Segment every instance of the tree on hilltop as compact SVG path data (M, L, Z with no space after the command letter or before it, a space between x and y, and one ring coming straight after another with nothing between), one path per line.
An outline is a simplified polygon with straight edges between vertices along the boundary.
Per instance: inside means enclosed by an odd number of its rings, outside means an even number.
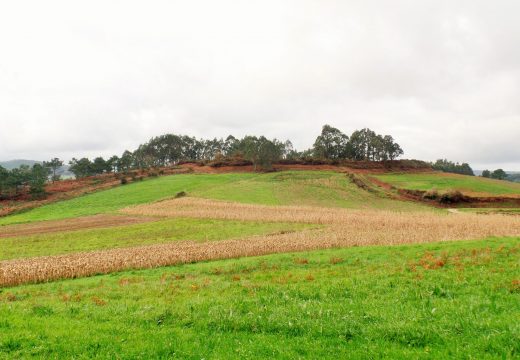
M47 162L43 161L43 166L50 169L52 173L52 182L60 180L60 176L57 174L57 170L63 166L64 162L58 158L54 158Z
M507 173L502 169L497 169L493 171L491 175L491 178L501 180L503 180L507 178Z
M321 134L317 137L313 146L313 150L316 157L332 160L344 158L347 156L347 149L348 145L349 137L340 131L340 130L329 125L324 125L322 129Z

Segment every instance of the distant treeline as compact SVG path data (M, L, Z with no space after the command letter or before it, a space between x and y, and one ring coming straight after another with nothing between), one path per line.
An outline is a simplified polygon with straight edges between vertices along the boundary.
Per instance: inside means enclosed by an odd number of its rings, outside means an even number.
M460 164L459 163L455 163L446 159L440 159L433 163L432 164L432 168L441 171L451 173L456 173L458 174L474 176L474 172L468 163L464 163Z
M452 162L445 159L440 159L433 163L431 165L433 169L438 170L445 172L452 173L474 176L474 173L471 167L466 163L461 164ZM516 182L520 182L520 174L508 174L502 169L497 169L493 171L487 170L482 171L481 177L494 179L511 181Z
M481 175L483 177L487 178L491 178L500 180L504 180L515 181L514 179L514 175L510 175L507 174L503 169L497 169L493 171L488 170L484 170ZM513 178L511 179L510 180L510 176Z
M231 135L224 139L199 139L185 135L167 134L155 137L140 146L134 151L125 151L120 157L115 155L106 160L101 157L97 157L92 161L87 158L72 159L69 170L79 178L109 172L125 172L134 169L143 169L176 165L182 162L230 163L235 164L245 161L252 163L255 169L270 170L273 164L283 159L288 160L300 160L319 159L332 161L345 160L361 160L370 161L393 160L402 155L403 151L390 135L382 136L367 128L355 131L349 136L329 125L324 125L321 133L316 139L312 148L304 151L296 151L289 140L283 141L264 137L248 136L238 139Z
M0 199L14 197L18 195L27 187L29 187L29 192L35 199L44 196L45 192L45 185L52 173L51 168L40 164L35 164L31 167L27 165L22 165L18 168L8 170L0 166Z

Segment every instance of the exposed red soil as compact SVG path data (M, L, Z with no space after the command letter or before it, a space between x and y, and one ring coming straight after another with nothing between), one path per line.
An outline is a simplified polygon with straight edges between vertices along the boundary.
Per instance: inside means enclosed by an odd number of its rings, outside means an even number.
M59 232L80 230L84 229L103 228L126 225L135 224L157 220L154 218L138 216L114 215L106 215L104 214L70 219L45 221L25 224L19 224L4 226L0 226L0 238L24 236Z
M384 182L374 177L370 177L370 176L366 178L374 184L386 190L394 190L395 188L390 184Z

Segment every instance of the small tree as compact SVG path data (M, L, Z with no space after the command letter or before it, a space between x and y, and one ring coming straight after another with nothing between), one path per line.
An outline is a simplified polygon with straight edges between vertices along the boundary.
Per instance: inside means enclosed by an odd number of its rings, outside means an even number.
M93 160L92 165L92 169L94 174L101 174L109 171L109 168L106 161L102 158L104 157L97 157Z
M122 155L119 161L117 166L119 171L121 172L121 171L125 172L131 169L134 160L133 155L130 151L126 150Z
M9 175L9 171L1 166L0 167L0 197L7 188Z
M54 158L47 162L43 161L43 166L47 168L51 169L52 175L52 182L56 181L60 179L60 177L57 173L57 170L63 166L63 161L58 158Z
M345 158L349 139L348 136L341 132L340 130L329 125L324 125L321 134L317 137L313 146L314 153L316 157L327 159L336 159Z
M481 175L481 176L485 178L489 178L491 177L491 173L490 171L486 169L486 170L483 171Z
M70 171L74 174L76 178L81 178L93 175L93 173L92 162L87 158L82 158L78 160L74 157L69 163L70 167Z
M45 194L45 185L51 172L49 168L39 164L35 164L32 168L30 174L28 183L30 187L30 192L34 198L42 198Z
M502 169L495 169L491 175L492 178L500 180L503 180L507 178L507 173Z
M400 145L395 142L392 136L386 134L383 138L383 159L386 160L394 160L400 156L404 153Z
M7 186L10 191L17 195L23 187L29 183L31 176L31 168L27 165L22 165L18 168L14 169L10 171L7 180Z
M118 166L117 168L119 161L119 157L115 155L114 155L106 161L108 172L114 172L114 173L118 171Z

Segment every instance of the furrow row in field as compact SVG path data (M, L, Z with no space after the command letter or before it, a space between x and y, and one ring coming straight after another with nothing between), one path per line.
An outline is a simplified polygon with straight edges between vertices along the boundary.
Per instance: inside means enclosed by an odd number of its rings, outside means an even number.
M150 217L101 214L62 220L53 220L24 224L20 224L0 226L0 238L4 238L13 237L52 233L85 229L105 228L117 226L137 224L157 220Z

